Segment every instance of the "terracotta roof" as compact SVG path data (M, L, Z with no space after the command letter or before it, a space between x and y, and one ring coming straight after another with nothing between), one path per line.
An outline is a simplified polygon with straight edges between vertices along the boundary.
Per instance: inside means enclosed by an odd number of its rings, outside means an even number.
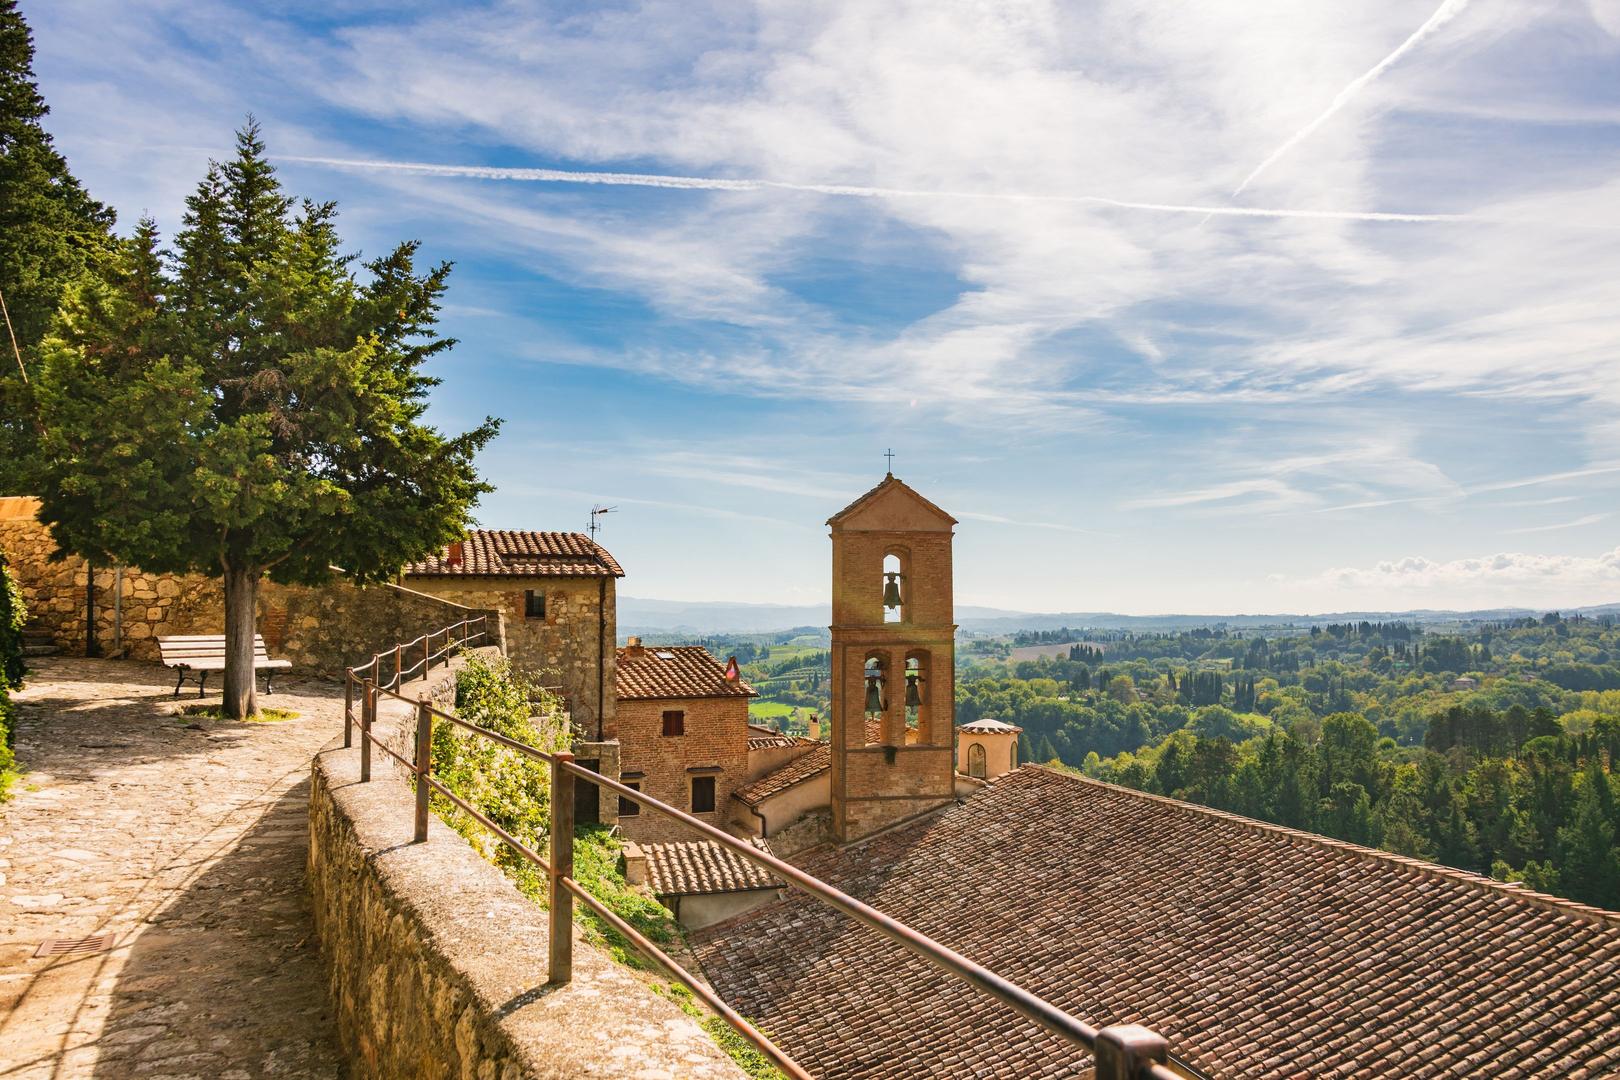
M761 725L750 723L748 727L748 749L759 750L790 747L799 745L812 746L816 744L816 740L812 740L805 737L787 734Z
M1620 1071L1620 916L1456 871L1028 765L945 810L848 848L811 855L803 867L1095 1025L1139 1021L1168 1038L1172 1052L1211 1076L1264 1078L1393 1076L1600 1077ZM705 972L727 1002L771 1032L800 1063L819 1076L861 1077L1074 1077L1085 1059L1007 1010L820 904L793 892L782 902L713 926L693 939Z
M756 806L767 799L828 770L831 758L829 744L819 744L813 749L746 785L733 791L733 797L750 806Z
M661 843L644 843L640 845L648 860L648 883L656 895L698 895L781 887L782 883L768 871L711 840ZM764 851L770 851L764 843L756 839L751 842Z
M625 573L612 555L585 534L575 533L503 530L474 530L464 539L404 568L405 576L497 576L622 577Z
M615 682L617 697L621 700L653 700L752 696L757 692L744 681L731 682L725 678L725 667L700 646L647 646L618 649Z
M901 489L952 524L960 524L957 520L935 504L895 477L890 473L875 486L828 519L826 524L833 524L848 516L884 491L893 488Z
M967 733L1002 734L1023 732L1021 727L991 718L984 718L961 726L959 730Z
M767 799L830 769L831 756L829 743L813 742L815 748L748 784L733 791L733 797L750 806L756 806ZM867 744L877 744L881 739L881 722L867 720L865 724ZM805 744L813 741L804 739Z

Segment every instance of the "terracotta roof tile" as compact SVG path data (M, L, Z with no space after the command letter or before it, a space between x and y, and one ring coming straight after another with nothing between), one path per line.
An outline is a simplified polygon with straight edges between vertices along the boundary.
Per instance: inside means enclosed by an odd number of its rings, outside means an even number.
M473 530L466 538L404 568L404 576L492 576L621 577L625 574L611 554L584 534L576 533L499 530Z
M719 844L709 841L662 842L640 844L648 860L648 883L656 895L698 895L779 887L783 884L770 872ZM765 852L770 850L763 842L756 839L751 842Z
M985 718L960 726L959 731L976 734L982 733L991 734L1022 733L1021 727L990 718Z
M1173 1052L1210 1076L1258 1078L1471 1075L1545 1077L1612 1075L1620 1048L1620 916L1448 869L1028 765L996 781L965 802L857 845L809 856L806 869L1094 1024L1141 1022L1168 1038ZM707 976L729 1003L755 1020L816 1075L867 1078L1074 1076L1086 1056L817 902L793 892L785 900L699 932L693 942Z
M799 745L808 746L816 745L816 741L805 737L782 733L764 726L750 723L748 727L748 749L759 750L790 747Z
M615 686L619 700L654 700L753 696L757 692L744 681L731 682L725 678L725 668L700 646L648 646L635 648L620 648L617 652Z
M830 747L826 744L818 744L815 748L750 783L733 791L733 797L748 806L756 806L767 799L828 770L831 762Z
M806 739L805 743L812 744L815 748L733 792L733 797L750 806L756 806L767 799L816 776L830 768L831 756L829 744L816 742ZM881 740L881 723L866 721L866 735L868 744L875 744Z

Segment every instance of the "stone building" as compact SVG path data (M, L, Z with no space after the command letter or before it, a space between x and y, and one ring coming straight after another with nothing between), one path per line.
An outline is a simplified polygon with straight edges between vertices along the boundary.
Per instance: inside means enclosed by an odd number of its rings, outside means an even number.
M722 666L701 646L643 646L638 638L631 638L625 648L617 650L615 675L616 709L606 729L607 737L620 743L620 780L657 799L722 828L728 818L734 790L749 780L750 736L757 734L748 724L748 701L756 692L737 675L735 662ZM637 840L693 840L691 831L659 814L642 812L627 799L618 809L618 821L625 836Z
M563 696L582 738L600 743L612 727L615 707L616 581L625 574L612 555L585 534L575 533L478 529L436 553L403 569L402 582L412 589L468 606L501 612L507 657Z
M1018 737L1024 729L989 717L958 727L957 746L957 770L959 774L979 779L995 779L1018 767Z

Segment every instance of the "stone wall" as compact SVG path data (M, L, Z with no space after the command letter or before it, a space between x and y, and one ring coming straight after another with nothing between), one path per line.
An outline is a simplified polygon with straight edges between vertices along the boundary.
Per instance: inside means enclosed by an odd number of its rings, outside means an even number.
M344 750L337 739L313 763L308 879L341 1042L353 1080L407 1077L485 1080L603 1076L738 1078L743 1075L693 1021L629 970L575 935L573 981L565 987L547 986L547 915L454 832L433 818L426 843L412 844L413 795L398 766L383 753L373 754L373 782L358 783L358 748ZM410 709L396 704L380 706L376 733L390 745L402 748L410 743ZM435 688L413 683L404 689L410 698Z
M614 716L616 649L615 579L608 577L429 576L412 574L403 580L410 588L469 607L499 611L504 616L506 653L515 665L534 673L542 684L554 687L563 697L574 723L585 739L609 738ZM524 594L531 590L545 595L545 617L525 618Z
M357 587L334 572L332 583L316 587L285 586L267 582L261 584L257 625L271 655L293 660L296 672L335 675L374 652L469 617L487 613L386 583ZM198 575L154 574L135 568L97 568L94 575L96 640L103 655L156 661L160 636L224 632L222 582ZM7 552L30 614L30 629L46 633L61 650L82 655L85 646L87 563L77 556L53 563L55 543L35 516L37 502L11 498L0 517L0 548ZM491 630L499 641L499 617L491 619Z

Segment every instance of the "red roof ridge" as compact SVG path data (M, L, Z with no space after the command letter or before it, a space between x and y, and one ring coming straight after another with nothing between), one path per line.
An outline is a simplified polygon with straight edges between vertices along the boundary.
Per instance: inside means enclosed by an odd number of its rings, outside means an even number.
M623 568L607 550L586 534L575 532L499 529L475 529L467 532L463 537L405 565L401 571L402 576L431 577L549 576L558 577L624 577Z
M1144 791L1053 768L1044 764L1032 763L1022 767L1109 791L1223 821L1256 833L1282 836L1295 843L1341 852L1372 861L1388 863L1431 878L1463 884L1497 896L1509 898L1551 911L1580 916L1602 924L1620 927L1620 913L1529 889L1518 883L1502 882L1484 875L1291 827L1263 821L1235 813Z

